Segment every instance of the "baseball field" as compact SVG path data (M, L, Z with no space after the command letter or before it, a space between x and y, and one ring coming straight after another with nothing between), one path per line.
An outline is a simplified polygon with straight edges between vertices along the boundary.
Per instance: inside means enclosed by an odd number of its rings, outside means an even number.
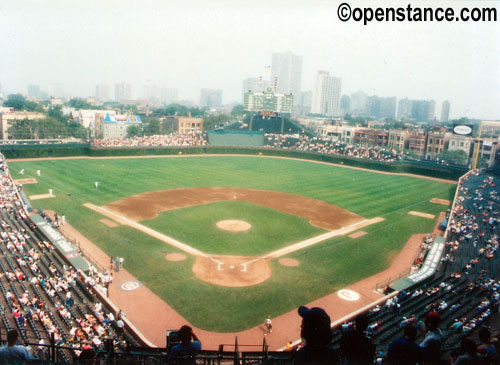
M32 205L64 214L71 225L111 256L124 257L126 269L196 327L218 332L240 331L260 324L267 315L274 317L387 268L412 234L432 231L438 216L447 207L429 202L433 198L453 200L456 184L411 177L390 175L304 161L263 157L213 156L192 157L15 161L9 162L12 178L35 178L37 183L23 185L27 196L46 194L51 188L55 197L31 201Z

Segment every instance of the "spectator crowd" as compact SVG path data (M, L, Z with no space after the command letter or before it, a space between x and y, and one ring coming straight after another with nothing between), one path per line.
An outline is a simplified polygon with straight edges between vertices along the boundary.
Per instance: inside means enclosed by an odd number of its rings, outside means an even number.
M315 137L310 137L306 135L292 135L267 133L265 136L265 145L273 148L282 149L286 149L309 152L338 155L356 158L360 158L378 161L393 162L402 159L402 155L395 150L389 147L345 144L347 143L332 140L327 138Z
M188 131L190 132L172 133L164 135L138 136L132 138L116 139L93 139L91 143L93 147L109 148L126 147L185 147L206 146L208 143L205 133L197 131Z

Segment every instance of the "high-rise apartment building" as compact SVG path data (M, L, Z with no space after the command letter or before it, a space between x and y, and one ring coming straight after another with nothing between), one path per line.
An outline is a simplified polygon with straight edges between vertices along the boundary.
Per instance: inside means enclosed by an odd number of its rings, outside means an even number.
M361 91L359 91L350 95L350 111L349 113L354 116L363 116L368 115L369 111L368 105L369 101L369 98L367 94Z
M66 94L64 86L60 83L55 83L51 85L50 88L49 92L51 97L56 98L62 98L66 97Z
M302 66L302 56L292 54L291 52L284 53L272 53L271 77L270 82L273 86L276 84L275 92L281 94L293 94L295 102L298 103L300 90L301 90Z
M143 89L143 98L150 101L158 101L159 99L159 89L156 84L152 84L150 83L146 85L145 85Z
M345 115L350 113L350 111L351 99L349 95L342 95L341 100L341 109L342 115Z
M406 98L400 100L398 104L397 119L402 120L426 121L430 121L435 119L435 100L410 100Z
M311 113L312 103L312 91L301 91L299 95L299 102L294 104L298 105L296 106L298 107L294 108L294 113L298 114L299 115L306 115L310 113Z
M159 93L160 101L168 105L169 104L176 103L178 100L178 89L176 88L165 87L161 87Z
M371 116L377 118L395 118L396 110L396 97L383 97L373 96L368 99L369 105L369 112L368 116Z
M442 122L447 122L449 119L450 106L450 102L448 100L444 100L442 104L440 120Z
M115 84L115 99L116 101L125 100L131 100L132 98L132 89L130 84L124 82L120 82L122 83Z
M313 92L312 109L312 113L320 114L331 117L340 116L341 112L340 103L341 105L341 78L330 76L328 71L319 71L317 75Z
M435 121L435 112L436 104L434 100L430 100L429 102L428 100L428 106L427 121Z
M412 105L412 101L407 98L403 98L405 99L400 99L398 103L397 115L397 119L400 120L407 120L411 119Z
M202 88L200 94L200 107L204 107L209 108L217 107L222 105L222 90L218 89L216 89Z
M109 101L111 99L110 94L110 89L109 85L105 84L100 84L96 86L96 90L95 94L96 100L103 102Z

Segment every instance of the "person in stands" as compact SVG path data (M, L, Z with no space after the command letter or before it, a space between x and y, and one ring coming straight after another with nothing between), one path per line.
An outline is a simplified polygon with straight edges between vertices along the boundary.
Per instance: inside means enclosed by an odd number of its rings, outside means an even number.
M329 315L321 308L315 307L310 309L302 305L298 310L298 314L302 317L301 332L301 337L305 345L294 354L295 365L308 364L338 364L338 357L337 353L330 344L332 339L331 322Z
M8 344L0 348L0 364L22 363L35 359L24 346L20 345L16 345L18 338L18 332L15 330L9 330L7 334L7 338Z
M372 364L375 353L375 347L370 339L366 336L365 331L369 324L369 320L365 314L362 314L355 318L355 328L347 330L342 336L340 340L340 351L345 365L350 364Z
M414 365L421 361L421 349L415 342L417 335L417 329L411 324L407 324L404 328L403 333L403 337L396 339L389 344L387 355L387 363L395 365Z
M191 327L184 325L179 329L178 333L180 344L173 346L169 352L167 362L173 364L177 364L196 365L196 356L200 351L202 347L201 343L197 337L193 332Z
M495 364L498 359L497 351L495 345L491 341L491 334L487 327L482 327L479 332L479 339L482 343L478 346L477 350L481 358L483 358L487 364Z
M474 341L464 336L461 341L460 352L460 356L457 357L453 363L453 365L479 365L486 364L485 362L478 358L477 353L477 347Z
M423 362L425 364L441 364L441 350L444 338L443 334L439 328L440 320L440 315L435 312L429 312L426 316L424 321L425 327L427 331L424 339L420 345L421 350L422 348Z

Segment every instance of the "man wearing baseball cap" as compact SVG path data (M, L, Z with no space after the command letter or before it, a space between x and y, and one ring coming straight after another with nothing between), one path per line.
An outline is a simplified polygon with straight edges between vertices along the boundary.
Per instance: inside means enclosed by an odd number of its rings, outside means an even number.
M426 316L424 322L427 332L425 337L420 346L421 347L424 360L424 364L439 364L441 360L441 351L443 340L443 334L439 328L440 320L440 315L435 312L429 312Z
M305 346L296 352L295 357L295 364L335 364L339 361L336 351L329 345L332 339L331 322L329 315L321 308L316 307L312 308L301 306L298 310L298 314L302 317L301 334L301 338Z

